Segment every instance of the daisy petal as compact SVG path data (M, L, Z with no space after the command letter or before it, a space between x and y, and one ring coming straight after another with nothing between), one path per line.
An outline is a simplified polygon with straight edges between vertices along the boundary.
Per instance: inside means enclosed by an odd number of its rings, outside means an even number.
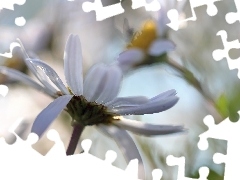
M109 101L110 101L116 97L119 91L120 85L120 83L122 79L122 73L120 69L116 66L115 65L109 66L108 66L101 64L97 64L90 69L85 78L84 82L84 86L83 93L87 100L91 101L95 101L100 103L103 104Z
M105 80L104 86L102 91L99 92L101 92L99 96L96 100L96 102L103 104L112 100L116 97L120 89L120 86L122 78L122 72L118 66L116 66L112 65L107 67L106 78L106 82Z
M66 45L64 55L64 71L66 79L67 84L68 84L72 91L75 95L82 95L83 93L83 81L82 62L82 53L80 41L79 37L77 35L73 35L71 34L68 39Z
M60 113L66 106L68 104L72 97L72 95L64 95L62 96L61 96L56 99L51 103L38 115L33 124L31 131L32 132L38 135L39 137L39 139L42 135L50 125L56 118Z
M174 133L184 132L186 130L181 126L163 125L158 125L145 123L137 121L125 119L126 118L121 118L120 120L116 120L111 123L113 123L118 126L133 133L140 135L148 136L161 135L173 134Z
M148 55L149 54L152 56L159 56L170 51L176 50L175 49L175 44L172 42L168 40L164 40L160 39L159 40L155 40L151 45L148 51Z
M106 70L107 68L101 63L95 65L91 68L90 69L86 75L85 80L84 78L83 93L84 97L89 101L94 101L99 97L101 90L102 92L104 81L105 83L106 77Z
M19 40L21 39L17 39L20 45L20 47L23 53L24 58L23 58L26 64L31 71L40 82L50 91L55 94L57 91L50 83L50 82L45 73L41 73L43 72L38 69L40 68L35 68L31 62L29 61L33 60L42 62L38 59L36 59L30 58L25 49L21 41Z
M42 72L39 68L35 68L31 62L29 61L34 60L29 58L25 60L26 64L28 64L28 67L38 80L50 91L55 94L57 91L51 84L48 78L45 73ZM35 59L34 59L35 61L39 61L41 60Z
M98 126L97 124L98 129L100 130L109 137L113 139L117 144L119 148L123 154L126 161L128 164L131 160L136 159L138 159L139 163L138 176L138 178L143 179L145 179L144 167L142 159L138 149L135 143L129 134L123 129L119 128L116 126L108 126L103 124L99 124Z
M164 99L170 97L170 96L174 96L178 93L175 92L177 91L173 89L171 90L169 90L162 93L150 99L151 101L156 100Z
M0 73L1 73L15 80L20 81L26 84L31 86L36 89L41 91L51 96L55 96L55 92L52 91L44 87L43 87L37 83L28 76L23 73L22 73L19 71L12 69L6 67L0 66Z
M105 104L106 106L111 107L127 106L134 106L146 103L150 100L146 97L144 96L132 96L130 97L122 97L116 98L113 100Z
M167 35L169 28L167 25L169 22L170 24L170 22L167 16L167 11L169 10L166 6L166 4L161 3L161 8L158 13L158 21L157 26L158 24L157 32L159 37L163 37L167 36Z
M132 106L118 107L114 109L115 112L121 115L140 115L149 114L158 113L166 110L171 108L172 107L178 102L179 98L175 96L171 97L170 97L164 100L156 100L150 101L147 103L137 106Z
M132 48L130 49L125 51L120 54L119 55L118 60L117 58L118 64L118 66L124 71L126 71L133 67L137 64L141 62L144 58L144 52L137 48Z
M60 90L62 92L65 94L70 94L65 86L56 72L48 65L42 61L36 60L30 60L30 62L36 69L39 68L43 71L43 73L47 75L50 79Z

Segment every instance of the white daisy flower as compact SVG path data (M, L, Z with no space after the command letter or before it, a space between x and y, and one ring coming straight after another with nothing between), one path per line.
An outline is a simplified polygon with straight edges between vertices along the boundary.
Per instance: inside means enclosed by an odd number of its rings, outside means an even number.
M139 32L133 32L133 28L131 28L127 19L124 19L123 30L123 34L129 38L130 35L132 38L127 46L125 51L121 53L117 59L117 63L121 69L125 72L132 68L137 66L159 62L163 62L167 59L162 56L171 51L175 50L175 44L168 38L169 28L166 24L170 22L167 16L167 12L171 9L176 8L181 13L183 8L186 3L186 0L181 1L171 0L159 0L161 5L161 9L155 14L156 18L153 18L144 22Z
M44 62L38 59L33 59L29 58L22 46L23 51L26 57L25 62L32 72L38 79L42 85L39 84L26 75L20 72L4 67L0 67L0 72L13 78L24 82L42 91L56 99L51 103L38 115L33 124L31 131L41 137L46 130L62 111L66 110L72 118L72 126L77 127L80 132L87 126L96 125L96 127L116 140L122 150L128 162L134 158L138 158L141 164L142 160L137 148L130 136L126 131L130 131L136 134L148 136L159 135L163 135L184 132L183 126L159 125L155 125L127 119L123 118L124 115L139 115L156 113L164 111L174 106L179 99L176 95L176 90L170 90L149 99L143 96L121 97L117 97L122 79L122 72L118 66L112 65L97 64L93 66L83 79L82 64L82 55L80 41L78 35L70 35L67 41L64 54L64 70L66 82L68 86L66 87L55 71L48 65ZM51 83L56 84L57 90Z
M145 22L144 22L139 32L134 33L134 34L129 44L126 46L126 50L121 53L117 59L116 64L125 72L134 67L141 65L147 64L151 64L158 61L159 57L160 57L171 51L175 50L175 44L171 41L165 37L159 36L159 32L158 25L157 27L158 22L153 20L149 20ZM125 19L124 24L128 21ZM162 58L159 60L162 62Z

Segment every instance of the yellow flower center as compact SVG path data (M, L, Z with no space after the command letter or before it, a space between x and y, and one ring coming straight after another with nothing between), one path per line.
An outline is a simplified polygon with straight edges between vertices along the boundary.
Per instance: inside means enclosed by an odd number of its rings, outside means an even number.
M153 20L149 20L144 23L142 28L139 32L134 35L130 43L130 44L127 45L127 49L134 48L139 48L145 51L147 51L152 42L157 38L157 27L154 21Z

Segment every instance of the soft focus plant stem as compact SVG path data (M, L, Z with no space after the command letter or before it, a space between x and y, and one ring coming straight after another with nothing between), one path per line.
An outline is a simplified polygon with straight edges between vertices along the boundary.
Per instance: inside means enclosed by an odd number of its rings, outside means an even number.
M79 140L82 133L84 129L84 126L79 124L73 126L73 130L71 138L66 152L66 155L73 155L75 151Z
M182 74L185 80L196 89L198 90L198 91L207 101L216 111L217 113L218 111L216 110L216 106L214 101L211 97L206 94L202 88L201 84L195 77L192 72L191 72L187 69L179 64L175 61L168 57L168 61L167 59L166 63L175 69ZM218 112L219 116L222 116L219 114Z

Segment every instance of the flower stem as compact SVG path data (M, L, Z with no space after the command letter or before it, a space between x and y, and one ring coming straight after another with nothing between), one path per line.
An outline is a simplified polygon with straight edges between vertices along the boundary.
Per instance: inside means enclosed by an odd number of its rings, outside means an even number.
M66 152L66 155L73 155L75 151L79 140L82 133L84 129L84 126L79 124L73 126L73 130L71 138Z
M189 70L183 66L182 66L172 59L170 58L168 58L167 64L169 65L181 73L185 79L187 81L204 97L207 102L211 105L215 112L218 117L221 122L222 118L222 117L216 108L216 105L214 101L210 96L205 93L201 85L201 84ZM188 77L184 75L189 75L187 76L191 78L186 78Z

